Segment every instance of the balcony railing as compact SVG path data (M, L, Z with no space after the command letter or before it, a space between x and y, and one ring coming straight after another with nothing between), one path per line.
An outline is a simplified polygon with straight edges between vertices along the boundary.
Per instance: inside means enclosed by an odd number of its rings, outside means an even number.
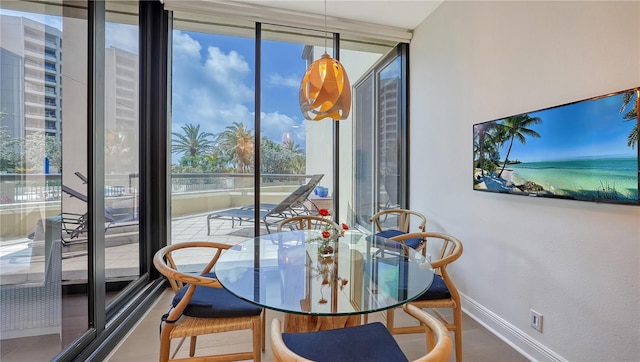
M60 201L63 195L62 188L62 179L60 174L0 174L0 204L8 204L39 201ZM254 182L254 175L241 173L192 173L188 174L171 174L171 193L181 193L223 191L251 188ZM109 175L105 181L105 197L111 197L130 195L137 195L138 174L124 174L120 175ZM310 175L296 174L262 174L262 186L300 185L306 182Z

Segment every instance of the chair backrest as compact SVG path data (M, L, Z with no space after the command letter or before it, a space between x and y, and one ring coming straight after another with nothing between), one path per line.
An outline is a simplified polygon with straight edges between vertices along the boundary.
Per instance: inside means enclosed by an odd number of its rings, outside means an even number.
M456 238L447 234L432 232L413 232L392 237L391 240L398 241L402 241L411 238L422 238L426 243L425 248L426 252L431 258L431 266L437 274L441 275L453 297L458 298L458 293L456 288L447 271L447 266L456 260L462 255L463 249L463 244Z
M173 244L163 247L155 254L153 259L154 265L160 273L166 276L174 292L178 292L185 284L189 284L193 290L198 285L213 287L221 287L217 279L201 276L210 272L222 253L231 247L231 245L212 242L198 241ZM187 273L179 270L175 252L188 248L192 248L198 251L198 255L202 255L202 251L195 248L209 248L213 249L211 258L204 267L199 276L192 273ZM188 257L185 251L184 257Z
M288 196L272 209L269 213L274 215L282 213L293 207L303 203L307 198L324 175L322 174L318 174L311 177L309 182L301 186Z
M404 304L403 309L410 315L419 320L421 324L425 326L426 332L430 331L433 333L426 333L428 338L429 351L426 355L414 360L421 362L444 362L449 360L453 346L453 342L448 330L437 318L426 312L422 309L410 304ZM433 340L435 336L435 341Z
M277 231L282 231L283 229L292 230L324 230L327 226L333 228L338 232L340 232L342 228L338 224L331 220L320 216L310 215L300 215L298 216L290 217L281 221L278 225Z
M316 174L312 176L308 183L311 187L311 191L312 190L318 185L322 178L323 178L324 174Z
M402 308L410 315L419 320L424 327L429 341L431 347L427 354L415 360L421 362L444 362L448 361L451 354L453 343L448 331L444 325L437 319L418 307L406 303ZM274 361L291 362L304 362L311 361L292 351L285 343L282 337L282 329L280 320L274 317L271 327L271 343L274 359ZM346 344L341 343L334 348L349 348L348 341ZM325 332L331 333L330 330ZM375 339L372 343L376 343ZM329 349L326 353L330 353Z
M382 231L389 228L394 228L405 233L410 231L411 224L413 219L414 225L417 221L417 230L424 232L426 227L426 217L422 214L416 211L405 209L388 209L386 210L382 210L375 214L370 218L370 222L376 223L375 224L377 231Z

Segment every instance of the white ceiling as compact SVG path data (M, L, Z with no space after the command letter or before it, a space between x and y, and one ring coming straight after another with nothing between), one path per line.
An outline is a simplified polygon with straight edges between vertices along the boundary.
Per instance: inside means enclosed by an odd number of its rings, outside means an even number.
M443 2L434 0L401 0L397 1L391 0L326 0L326 13L328 17L332 17L388 26L412 30L416 28L423 20ZM318 0L233 0L231 2L247 3L267 7L287 10L304 13L325 15L325 1Z

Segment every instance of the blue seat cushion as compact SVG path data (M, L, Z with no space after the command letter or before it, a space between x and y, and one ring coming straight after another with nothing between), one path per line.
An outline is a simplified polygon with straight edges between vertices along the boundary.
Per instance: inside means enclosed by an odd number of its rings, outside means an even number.
M427 291L417 298L415 299L416 301L425 300L431 300L446 299L451 297L449 290L443 279L440 275L435 274L431 285Z
M210 318L215 318L238 317L260 315L262 308L239 298L229 292L223 288L217 288L201 286L196 286L195 291L188 305L182 314L193 317ZM174 307L181 301L189 285L185 285L174 297L172 303ZM204 275L211 278L215 278L215 273L209 273Z
M389 229L376 233L375 236L383 237L384 238L389 239L396 236L406 234L405 232L399 230L393 229ZM421 238L410 238L404 240L405 245L415 249L422 245L423 239ZM385 243L385 247L390 248L399 248L398 242L393 241L388 239Z
M359 326L304 333L283 333L282 337L286 346L295 353L307 359L320 362L327 361L333 362L340 361L378 361L383 362L408 361L393 337L384 325L379 322L375 322Z

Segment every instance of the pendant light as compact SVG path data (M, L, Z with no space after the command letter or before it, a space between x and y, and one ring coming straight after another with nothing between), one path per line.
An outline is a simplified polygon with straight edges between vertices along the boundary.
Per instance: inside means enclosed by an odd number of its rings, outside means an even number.
M351 104L351 88L349 80L345 70L341 63L327 54L326 49L327 23L326 25L326 0L325 1L325 52L321 57L310 65L302 80L299 95L299 102L302 114L306 119L316 121L326 118L330 118L337 121L346 119L349 115Z

